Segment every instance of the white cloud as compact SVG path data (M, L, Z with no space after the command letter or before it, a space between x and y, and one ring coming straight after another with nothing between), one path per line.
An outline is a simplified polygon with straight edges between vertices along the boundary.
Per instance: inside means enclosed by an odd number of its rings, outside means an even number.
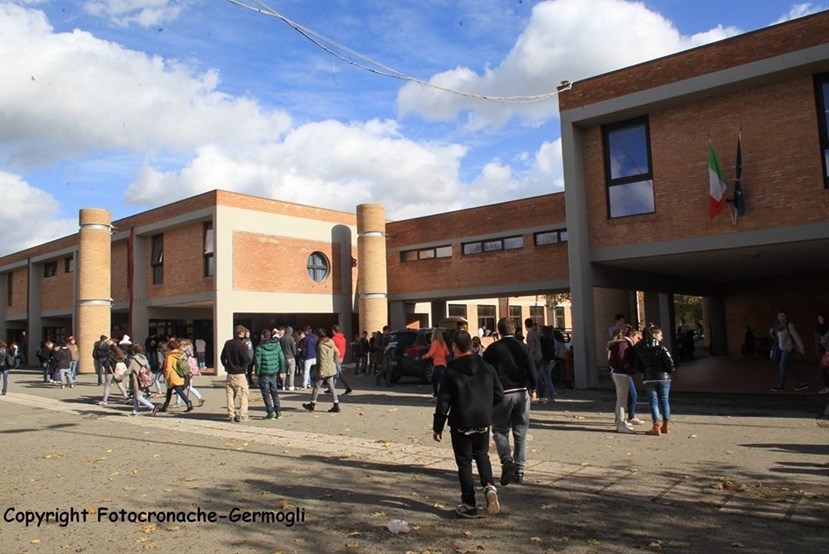
M219 139L225 145L238 147L264 140L271 140L290 127L290 118L284 113L264 109L254 99L226 95L217 90L219 79L217 72L195 73L178 62L149 56L97 38L85 32L54 33L43 12L0 3L0 63L4 75L0 95L0 144L12 168L23 168L87 154L96 149L141 151L150 154L159 151L189 152L200 145Z
M183 7L188 3L184 0L89 0L83 3L83 8L88 14L108 19L120 26L125 27L134 23L142 27L156 26L175 19L181 12Z
M773 23L775 24L782 23L794 19L806 16L826 9L826 5L821 6L810 3L800 3L792 5L792 6L788 13L782 16Z
M20 176L0 170L0 190L3 194L2 201L9 208L3 210L2 225L3 231L0 235L0 255L17 251L76 232L78 227L77 220L55 219L60 205L52 195L40 189L30 186Z
M534 5L530 20L505 59L496 68L484 68L480 74L467 67L458 67L433 76L429 81L439 86L482 94L503 96L540 94L552 91L559 82L565 80L573 81L617 69L737 34L739 29L719 26L706 32L690 36L682 36L672 23L640 2L617 0L548 0ZM537 125L557 115L556 100L516 105L485 101L439 92L410 82L402 88L397 99L400 115L415 114L430 120L452 120L463 116L467 127L472 130L503 125L514 116L531 125Z

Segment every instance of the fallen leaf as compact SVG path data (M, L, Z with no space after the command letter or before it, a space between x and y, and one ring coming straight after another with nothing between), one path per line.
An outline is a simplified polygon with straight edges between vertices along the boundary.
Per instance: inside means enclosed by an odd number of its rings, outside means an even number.
M532 536L534 537L530 537L530 541L533 542L541 542L542 539L541 538L537 536Z
M180 526L176 525L172 525L165 527L165 530L170 531L176 531L180 530Z
M349 533L348 532L348 536L361 536L361 532L357 531L353 531Z
M380 517L385 515L385 513L383 512L374 512L370 514L372 515L370 516L375 517Z
M41 541L38 539L33 539L32 541L31 539L31 544L40 544Z
M149 534L153 533L156 529L156 524L150 524L146 526L145 526L143 530L144 534Z

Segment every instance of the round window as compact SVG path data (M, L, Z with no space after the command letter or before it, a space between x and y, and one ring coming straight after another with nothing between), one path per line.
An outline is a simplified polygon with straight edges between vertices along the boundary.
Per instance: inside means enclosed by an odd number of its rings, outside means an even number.
M316 282L322 282L328 275L330 266L328 260L325 255L319 252L314 252L307 258L307 270L310 278Z

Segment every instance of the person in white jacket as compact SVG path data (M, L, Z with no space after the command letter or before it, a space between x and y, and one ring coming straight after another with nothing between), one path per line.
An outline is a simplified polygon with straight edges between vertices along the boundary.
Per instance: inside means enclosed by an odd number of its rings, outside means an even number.
M770 329L769 333L775 341L773 356L778 356L779 377L778 384L770 390L776 392L783 391L788 373L788 367L789 361L794 350L802 354L805 352L803 343L793 324L788 319L787 312L780 310L777 315L777 320ZM799 367L793 365L793 370L798 380L798 385L793 389L796 391L803 391L809 388Z

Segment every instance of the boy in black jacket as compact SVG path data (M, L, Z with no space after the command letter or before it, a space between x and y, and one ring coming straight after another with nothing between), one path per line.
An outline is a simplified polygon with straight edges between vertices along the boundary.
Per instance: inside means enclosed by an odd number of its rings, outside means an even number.
M441 381L433 426L433 437L435 441L441 442L444 425L448 418L451 431L452 446L457 464L463 502L455 509L459 516L470 518L478 516L471 462L475 460L487 503L487 513L496 514L500 509L488 453L490 429L492 422L492 407L503 400L503 389L494 368L478 356L471 356L471 337L467 331L457 331L452 342L455 358L449 363Z

